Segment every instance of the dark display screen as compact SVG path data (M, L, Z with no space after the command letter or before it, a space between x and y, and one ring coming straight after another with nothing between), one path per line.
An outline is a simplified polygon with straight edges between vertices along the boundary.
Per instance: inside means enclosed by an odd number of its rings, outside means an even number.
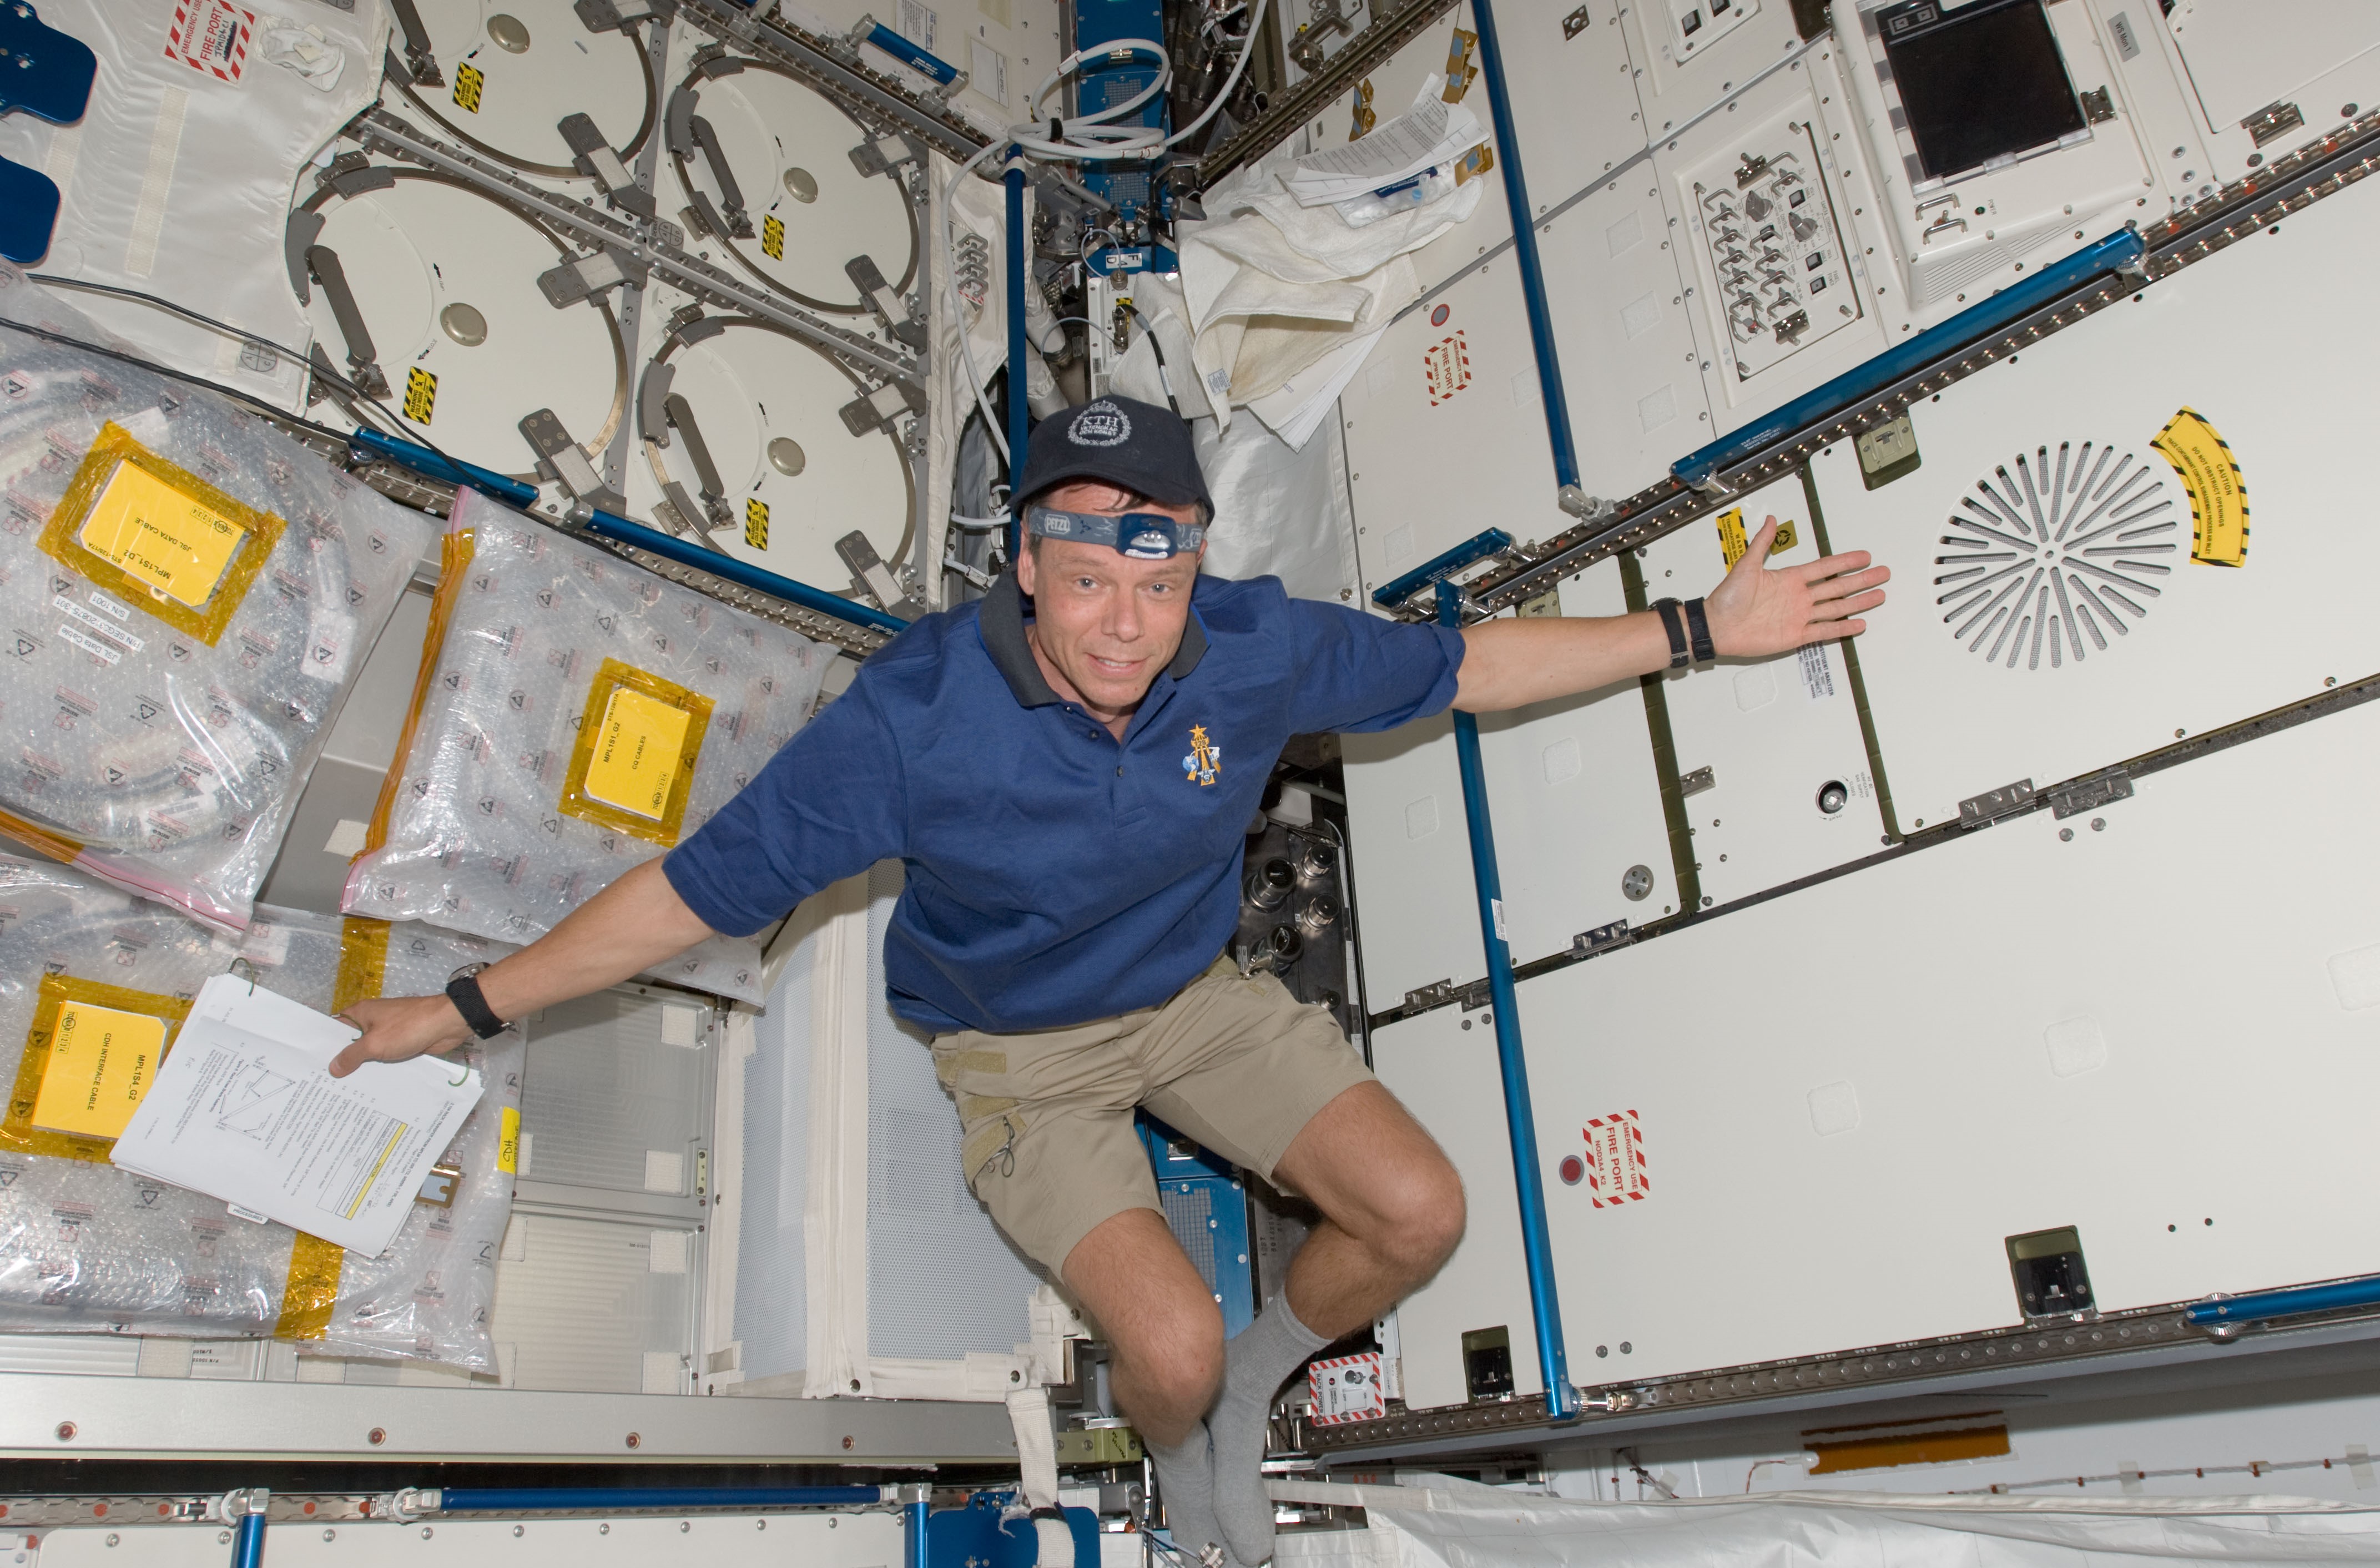
M2040 0L1985 0L1951 10L1936 0L1914 0L1879 10L1875 17L1926 178L1955 178L1994 160L2051 144L2086 126Z

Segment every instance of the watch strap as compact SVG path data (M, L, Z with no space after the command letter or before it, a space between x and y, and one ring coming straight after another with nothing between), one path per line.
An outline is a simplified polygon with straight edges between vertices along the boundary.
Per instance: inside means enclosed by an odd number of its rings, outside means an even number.
M479 966L475 966L452 978L445 988L445 993L476 1036L482 1039L492 1039L504 1031L508 1025L494 1014L484 997L478 978Z
M1663 598L1653 602L1650 608L1659 615L1667 636L1671 656L1666 669L1673 671L1689 667L1691 657L1688 636L1681 611L1680 602L1674 598Z
M1716 661L1717 655L1706 619L1705 600L1700 597L1684 602L1682 611L1690 636L1693 661L1698 663L1707 663Z

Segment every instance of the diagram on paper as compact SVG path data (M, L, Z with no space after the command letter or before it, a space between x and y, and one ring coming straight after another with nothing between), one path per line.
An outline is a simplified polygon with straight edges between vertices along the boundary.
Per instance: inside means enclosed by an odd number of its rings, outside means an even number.
M261 1063L251 1063L229 1079L214 1104L218 1128L262 1142L270 1142L277 1122L291 1102L296 1079L274 1072Z

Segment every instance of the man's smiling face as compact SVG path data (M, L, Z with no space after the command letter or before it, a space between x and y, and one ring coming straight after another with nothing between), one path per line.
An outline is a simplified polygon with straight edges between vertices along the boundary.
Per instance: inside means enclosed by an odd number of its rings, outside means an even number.
M1034 540L1019 563L1019 587L1035 600L1029 639L1051 687L1113 728L1131 713L1180 648L1200 557L1191 553L1157 560L1129 557L1109 545L1046 538ZM1035 500L1054 509L1111 516L1147 511L1193 525L1201 519L1201 507L1139 502L1110 484L1086 482L1060 486Z

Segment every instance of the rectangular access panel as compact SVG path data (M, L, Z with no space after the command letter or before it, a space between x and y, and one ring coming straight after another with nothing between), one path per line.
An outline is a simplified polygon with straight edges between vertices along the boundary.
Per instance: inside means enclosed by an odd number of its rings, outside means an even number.
M1860 643L1864 676L1900 826L1912 829L1958 818L1961 802L2024 779L2043 787L2313 696L2380 669L2380 639L2359 572L2369 487L2353 456L2365 445L2372 332L2335 305L2362 288L2380 227L2380 191L2358 184L2205 259L1913 407L1918 469L1868 491L1849 442L1824 448L1810 463L1834 548L1869 550L1894 572L1890 599Z
M2380 1266L2380 1222L2362 1208L2305 1201L2360 1181L2380 1064L2369 1046L2380 989L2380 916L2365 893L2380 867L2380 833L2365 783L2380 758L2380 708L2365 704L2143 778L2135 797L2066 821L2042 811L1524 982L1519 989L1572 1373L1585 1386L2011 1326L2023 1319L2010 1241L2073 1228L2095 1307L2112 1311L2370 1272ZM1521 1269L1500 1251L1510 1162L1484 1044L1443 1009L1380 1032L1384 1076L1447 1146L1470 1184L1479 1267L1452 1266L1403 1308L1403 1343L1415 1404L1448 1393L1443 1365ZM2036 1279L2065 1266L2035 1245L2013 1255Z

